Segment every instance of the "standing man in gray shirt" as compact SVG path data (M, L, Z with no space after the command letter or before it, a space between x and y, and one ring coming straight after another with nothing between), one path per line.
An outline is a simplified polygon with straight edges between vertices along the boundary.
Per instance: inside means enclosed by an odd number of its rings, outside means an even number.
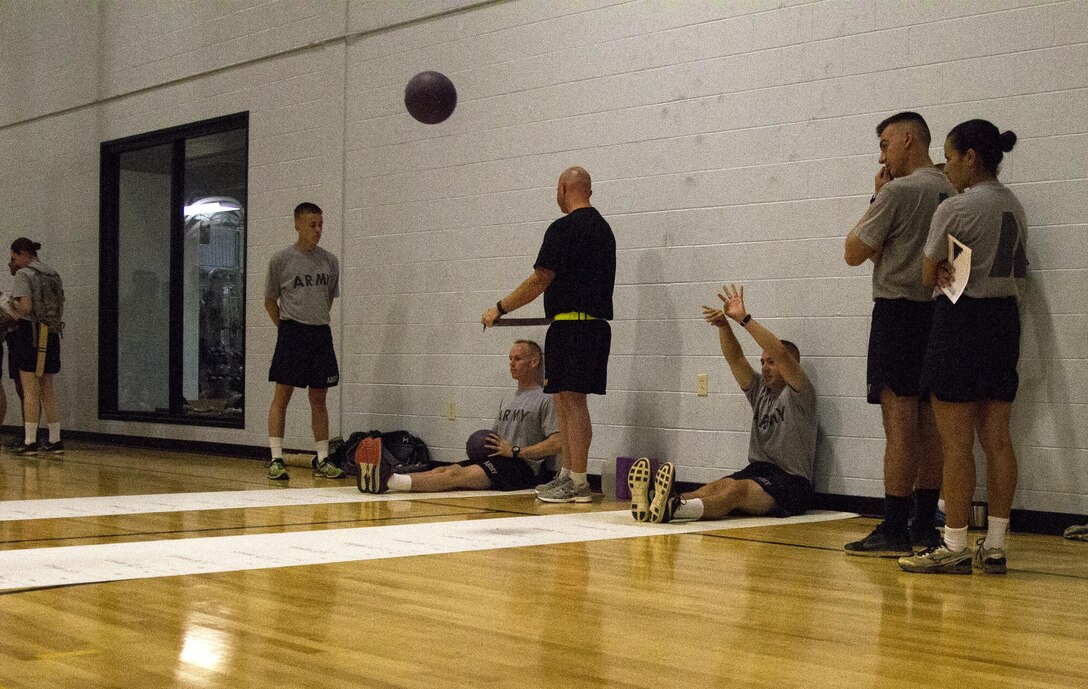
M712 520L736 512L751 515L794 516L809 510L815 497L812 481L817 441L816 391L799 363L799 350L793 343L781 340L755 320L745 309L742 287L728 286L719 297L724 304L722 311L704 306L704 318L718 329L721 350L737 383L745 394L753 410L747 468L682 495L674 489L675 470L672 463L666 463L657 471L651 491L649 461L643 457L633 464L627 478L632 498L632 514L636 520L662 523L674 520ZM749 364L729 322L735 320L763 349L759 374Z
M328 459L328 413L326 405L327 389L338 384L339 374L330 326L330 310L334 299L339 296L339 263L335 255L318 247L323 227L322 209L311 203L301 203L294 209L294 223L298 238L294 244L276 253L270 261L265 288L265 307L278 332L276 346L269 373L269 381L276 384L268 418L271 460L267 470L271 480L287 480L289 476L283 460L283 441L287 410L294 388L307 388L317 457L314 466L314 477L343 478L344 472Z
M932 289L919 281L924 245L936 206L957 192L929 158L930 132L924 119L915 112L900 112L877 125L881 167L875 178L875 193L866 212L845 240L845 261L853 267L872 260L873 309L867 359L867 399L870 404L880 404L886 437L884 457L885 491L885 519L867 538L844 545L847 554L882 557L911 556L914 547L926 548L940 541L933 524L941 483L941 455L930 405L919 397L921 368L928 340L933 311ZM908 527L913 499L914 522Z

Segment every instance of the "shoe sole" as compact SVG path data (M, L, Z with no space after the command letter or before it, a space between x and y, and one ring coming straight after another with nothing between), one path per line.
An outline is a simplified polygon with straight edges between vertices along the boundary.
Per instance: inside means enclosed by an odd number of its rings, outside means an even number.
M934 567L920 567L899 563L901 567L905 572L927 574L943 574L966 575L972 574L972 568L970 564L966 565L958 565Z
M849 555L863 557L886 558L894 558L909 557L915 554L914 549L894 550L867 551L859 550L850 550L844 548L844 552Z
M288 480L290 476L286 472L283 474L278 476L272 477L274 476L268 476L268 480L279 481Z
M380 483L380 465L382 453L380 438L364 438L356 449L355 458L360 470L357 478L357 485L360 492L371 494L378 494L382 492Z
M628 472L627 481L631 499L631 510L633 518L640 523L649 520L649 487L651 478L650 473L650 464L647 458L640 458L632 466Z
M567 498L554 498L538 495L537 499L543 502L555 504L566 503L591 503L593 499L592 495L586 496L578 496Z
M975 568L980 570L986 574L1007 574L1008 571L1006 562L992 563L983 562L981 566L976 565Z
M671 520L671 515L665 515L674 482L674 467L671 462L667 462L657 470L654 480L654 487L655 493L649 509L649 523L665 523Z

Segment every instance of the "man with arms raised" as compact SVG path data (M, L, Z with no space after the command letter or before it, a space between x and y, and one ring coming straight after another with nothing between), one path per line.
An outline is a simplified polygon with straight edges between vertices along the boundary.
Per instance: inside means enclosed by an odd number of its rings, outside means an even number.
M743 287L728 286L719 297L724 304L722 311L704 306L704 319L718 329L721 350L735 379L753 409L747 468L680 496L674 488L675 470L672 463L666 463L658 470L650 490L650 465L647 459L637 459L627 476L632 498L632 514L636 520L662 523L674 520L712 520L737 512L750 515L794 516L809 510L815 497L812 481L817 439L816 392L799 363L799 351L793 343L781 340L758 322L745 309ZM763 348L759 374L748 363L728 319L736 321Z

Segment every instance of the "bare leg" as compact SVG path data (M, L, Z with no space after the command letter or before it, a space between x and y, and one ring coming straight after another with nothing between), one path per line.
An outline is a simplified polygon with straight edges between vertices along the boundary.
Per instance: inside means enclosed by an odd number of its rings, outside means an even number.
M949 528L958 529L967 527L971 503L975 491L976 475L973 451L978 405L973 403L948 403L933 399L933 406L944 458L944 475L943 490L946 508L946 523Z
M918 440L916 456L917 468L917 475L915 487L919 489L939 489L941 485L943 466L941 446L936 426L932 404L927 400L919 400L918 409Z
M312 430L315 441L323 441L328 440L329 434L329 418L326 404L327 388L308 388L308 394L311 411L311 418Z
M1011 403L994 401L988 401L980 405L977 421L978 437L987 457L987 484L988 508L991 516L1008 519L1017 482L1017 461L1009 430L1009 421L1011 413Z
M564 464L573 473L586 473L588 463L588 454L592 439L592 427L585 393L563 391L555 395L560 401L560 416L561 434L565 429L564 448Z
M43 374L40 380L40 398L46 417L48 423L56 423L59 419L59 415L54 386L54 374Z
M917 450L919 420L918 397L899 397L889 389L885 388L881 395L881 408L886 439L884 458L885 480L885 492L889 495L903 497L910 496L914 489L918 470L913 451Z
M777 503L758 483L747 479L737 480L730 478L723 478L701 487L697 490L682 496L686 499L700 499L703 504L703 513L700 520L711 520L723 517L735 511L751 515L768 515L776 509Z
M411 493L437 492L452 490L486 490L492 487L492 483L480 466L472 465L464 467L454 465L446 467L441 467L430 471L411 474L412 483Z
M283 438L285 430L287 408L293 393L294 389L293 387L277 383L275 386L273 399L269 409L268 422L268 433L270 437L277 438Z
M40 379L32 372L20 371L20 378L24 392L23 399L23 409L24 423L38 424L40 417Z
M560 440L561 444L560 470L565 469L570 470L570 465L569 458L571 454L567 416L565 400L560 393L554 396L555 407L558 414Z

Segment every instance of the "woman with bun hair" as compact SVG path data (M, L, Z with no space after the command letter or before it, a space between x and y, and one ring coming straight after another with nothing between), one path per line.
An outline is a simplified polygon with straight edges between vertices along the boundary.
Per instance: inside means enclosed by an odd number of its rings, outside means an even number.
M52 320L59 320L63 306L63 289L59 274L51 267L38 259L38 252L42 244L20 236L11 246L11 267L16 269L12 294L16 309L22 319L14 333L10 353L13 363L17 369L24 392L23 403L25 436L22 444L11 449L14 455L34 455L40 453L58 455L63 453L63 444L60 438L60 421L53 383L54 376L60 369L60 323ZM39 446L37 436L41 406L45 410L49 432L48 440Z
M1017 392L1020 325L1017 303L1019 280L1026 276L1027 262L1025 251L1027 223L1024 211L1014 194L996 179L1004 153L1012 150L1017 136L1009 131L1001 133L991 122L976 119L961 123L950 131L944 145L946 160L944 172L960 194L943 201L934 213L924 252L922 279L925 285L947 287L956 275L947 261L949 234L971 249L970 277L956 304L943 294L938 297L922 371L922 389L931 394L944 461L943 486L947 518L943 544L914 556L899 558L900 567L910 572L970 574L973 567L992 574L1007 572L1004 544L1017 478L1017 465L1009 429L1011 406ZM973 449L976 433L987 459L988 532L973 555L967 544L968 518L976 483Z

